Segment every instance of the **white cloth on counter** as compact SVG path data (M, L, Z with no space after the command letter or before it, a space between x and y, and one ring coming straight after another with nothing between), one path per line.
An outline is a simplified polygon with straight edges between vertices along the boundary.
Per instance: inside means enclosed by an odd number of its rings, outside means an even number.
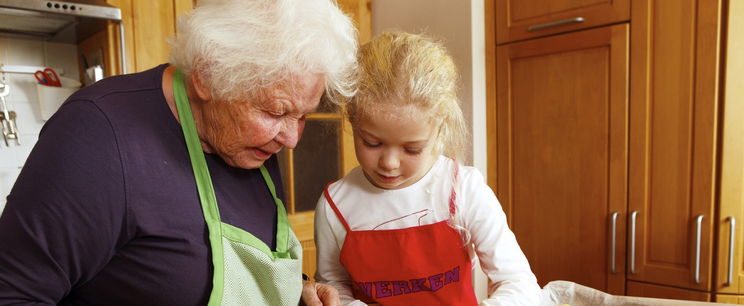
M539 305L540 289L526 259L506 221L505 215L493 192L485 182L481 173L473 167L460 166L456 190L457 196L457 212L463 220L458 221L469 233L481 267L491 283L488 289L488 298L481 305ZM455 161L441 156L423 178L410 186L395 190L383 190L371 184L365 177L361 168L354 169L345 177L330 185L329 194L348 223L352 230L397 229L432 224L449 218L449 200ZM350 286L351 279L339 260L340 251L346 236L346 230L330 207L325 198L321 196L317 206L315 220L315 237L318 261L316 279L321 282L329 283L339 290L343 305L365 305L360 301L353 299Z
M609 306L682 306L707 305L731 305L733 304L714 303L694 301L652 298L625 296L613 295L569 281L559 281L550 282L543 287L540 306L554 306L559 305L582 306L596 306L600 305Z

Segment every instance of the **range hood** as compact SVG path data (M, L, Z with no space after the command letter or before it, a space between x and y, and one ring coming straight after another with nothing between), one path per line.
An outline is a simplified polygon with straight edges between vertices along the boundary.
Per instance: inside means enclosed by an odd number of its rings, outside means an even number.
M102 1L90 0L49 1L39 0L0 0L0 34L13 37L39 39L49 41L69 43L78 43L104 28L107 20L121 22L121 10Z
M125 74L124 31L120 9L110 5L101 0L75 0L57 1L35 0L0 0L0 36L76 44L104 29L108 21L118 22L119 28L120 61Z

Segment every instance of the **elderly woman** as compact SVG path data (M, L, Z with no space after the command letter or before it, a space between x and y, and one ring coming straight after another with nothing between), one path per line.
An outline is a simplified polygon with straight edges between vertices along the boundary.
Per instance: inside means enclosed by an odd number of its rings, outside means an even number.
M0 304L127 305L295 305L302 299L306 304L337 303L337 293L329 287L301 280L301 248L289 226L281 199L281 182L275 153L298 144L306 116L317 108L322 95L331 97L351 94L356 41L352 24L330 0L201 0L197 8L179 22L177 38L172 42L172 62L144 72L106 79L74 94L46 124L10 194L0 221Z

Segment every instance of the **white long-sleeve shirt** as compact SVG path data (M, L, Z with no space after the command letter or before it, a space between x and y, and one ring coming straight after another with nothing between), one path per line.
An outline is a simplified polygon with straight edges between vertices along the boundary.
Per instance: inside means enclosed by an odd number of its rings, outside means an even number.
M469 235L481 267L489 279L488 297L480 305L539 305L540 289L525 257L507 224L505 215L493 192L485 182L481 173L473 167L459 166L458 182L456 187L457 201L457 214L456 223L462 226ZM398 229L435 223L449 218L449 200L455 162L445 157L439 157L427 174L419 181L402 189L385 190L372 185L365 177L361 168L354 169L346 176L329 186L328 192L352 230ZM315 277L318 281L330 284L339 289L342 305L366 305L362 302L354 299L351 289L351 278L338 259L346 236L346 230L323 196L321 196L317 205L315 219L315 239L317 250L317 271Z

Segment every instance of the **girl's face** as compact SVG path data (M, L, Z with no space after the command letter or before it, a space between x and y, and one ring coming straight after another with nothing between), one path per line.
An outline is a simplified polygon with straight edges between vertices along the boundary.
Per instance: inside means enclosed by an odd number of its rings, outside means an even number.
M383 189L400 189L414 184L424 176L435 162L437 157L433 150L435 143L437 132L429 117L416 106L386 106L378 112L359 118L354 127L354 133L355 153L368 180L374 185Z

